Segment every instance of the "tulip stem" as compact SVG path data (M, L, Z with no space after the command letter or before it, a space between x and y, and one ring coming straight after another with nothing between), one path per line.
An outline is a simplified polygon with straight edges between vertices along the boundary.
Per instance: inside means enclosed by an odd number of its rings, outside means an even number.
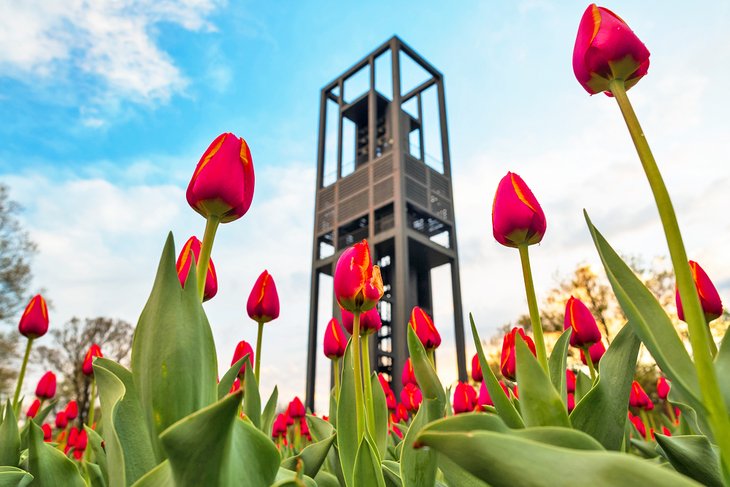
M639 413L643 423L644 423L645 428L645 432L644 439L648 442L651 436L651 428L649 420L646 411L642 408L640 408Z
M91 389L90 393L89 406L89 412L87 424L89 427L93 429L94 420L95 412L95 405L96 385L95 376L92 376Z
M676 425L678 424L677 418L674 412L674 408L668 400L665 400L664 404L666 409L668 410L668 415L673 424Z
M20 392L22 388L22 383L23 383L29 356L34 338L28 336L26 348L24 356L19 374L17 383L14 395L13 404L13 409L15 412L16 416L18 416L18 403Z
M588 366L592 383L596 384L595 383L596 379L596 372L594 364L592 358L590 354L589 347L585 346L582 348L584 356L585 357L587 366Z
M530 317L535 341L537 357L538 361L549 377L549 371L541 321L535 292L530 263L528 245L522 244L518 246L520 255L527 299Z
M339 401L340 381L339 358L335 357L332 361L334 377L334 390L335 396Z
M725 472L730 472L730 418L720 391L717 377L711 356L707 326L696 288L671 200L657 165L637 117L627 96L624 81L619 79L609 81L609 90L616 99L625 121L653 193L666 238L689 331L689 335L703 403L706 407L715 442L720 446Z
M364 430L363 389L361 367L360 332L360 311L356 309L353 314L352 354L354 371L355 387L356 420L357 424L358 440L362 437Z
M365 397L365 407L367 426L371 436L375 439L375 428L374 407L372 385L370 378L370 373L371 369L370 364L369 341L369 334L361 338L363 369L363 382Z
M261 351L262 341L264 322L258 322L258 328L256 349L255 358L255 376L257 383L257 385L260 384L260 373Z
M435 349L429 349L425 352L427 352L427 356L431 364L434 368L434 370L436 369L435 362Z
M209 215L206 221L206 225L200 251L199 259L196 266L196 273L199 298L202 302L204 298L206 279L207 281L207 272L210 260L213 244L218 226L220 223L220 217L213 215Z

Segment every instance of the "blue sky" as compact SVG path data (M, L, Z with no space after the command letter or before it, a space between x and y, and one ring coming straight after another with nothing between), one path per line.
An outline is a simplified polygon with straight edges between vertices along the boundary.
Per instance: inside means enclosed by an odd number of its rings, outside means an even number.
M46 289L56 327L72 316L108 315L134 322L145 301L166 231L173 230L178 246L192 233L201 234L204 222L185 203L184 191L195 164L213 137L227 130L245 137L251 146L257 174L256 196L248 216L221 229L214 254L222 290L207 306L223 364L230 359L235 341L255 339L255 327L245 319L244 302L256 277L265 267L274 275L282 297L282 318L268 327L265 340L264 389L278 382L286 397L303 391L319 89L395 33L445 74L464 305L486 333L526 311L516 254L498 245L491 237L490 205L498 180L510 169L528 182L548 215L548 235L532 253L538 293L549 289L556 272L569 272L579 261L598 262L580 213L585 206L610 241L623 252L652 256L666 253L655 210L615 103L602 95L589 97L574 79L570 62L578 21L587 4L580 2L398 2L220 2L212 0L93 2L0 2L0 177L26 209L23 220L41 249L35 263L36 287ZM630 93L674 198L689 250L728 295L730 279L724 243L730 235L723 190L730 181L726 83L730 73L730 49L723 34L730 17L727 3L693 5L689 11L685 2L615 2L607 6L624 18L652 51L650 73ZM442 375L447 382L454 378L448 298L439 290L435 312L445 334Z

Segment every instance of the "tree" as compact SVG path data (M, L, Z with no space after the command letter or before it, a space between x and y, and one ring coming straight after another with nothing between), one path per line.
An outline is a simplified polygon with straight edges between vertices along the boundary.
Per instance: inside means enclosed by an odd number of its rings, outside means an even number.
M39 346L34 351L36 361L41 362L63 376L58 386L57 396L62 407L69 401L75 399L78 403L79 416L77 422L84 423L88 415L89 407L91 378L83 375L82 366L85 355L92 343L100 345L103 355L127 366L128 364L134 329L132 325L122 320L103 317L81 319L74 317L62 327L49 332L53 340L52 346Z

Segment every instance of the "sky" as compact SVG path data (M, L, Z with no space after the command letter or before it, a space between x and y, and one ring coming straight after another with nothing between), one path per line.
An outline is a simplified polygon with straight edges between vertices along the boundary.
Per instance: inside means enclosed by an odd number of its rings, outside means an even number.
M24 209L21 220L40 249L33 263L34 289L42 289L51 303L51 327L61 326L72 317L110 316L135 323L148 295L167 231L173 231L178 249L191 234L202 235L204 220L187 206L184 193L198 159L217 134L230 131L246 138L252 150L257 181L253 206L242 219L220 227L213 254L219 278L219 295L205 306L214 333L221 371L225 371L239 339L255 342L256 328L246 315L245 302L256 277L265 268L274 276L282 303L281 317L265 327L261 390L265 396L278 383L282 402L304 393L319 101L319 90L392 35L398 36L444 73L464 311L472 312L484 337L527 311L517 252L501 246L491 237L490 206L499 179L511 170L523 176L547 214L548 228L543 243L530 249L538 297L581 262L599 264L582 216L583 208L619 253L653 257L667 253L654 203L614 99L601 95L589 96L575 80L570 63L578 23L587 3L571 1L449 2L228 2L216 0L0 1L0 180ZM730 273L725 244L730 237L728 209L730 105L725 89L730 73L730 47L723 32L730 21L729 3L643 2L618 1L606 5L626 20L652 53L649 74L629 93L674 201L690 258L699 261L727 299L730 294ZM446 384L456 379L449 289L435 288L434 315L445 341L438 353L440 375ZM318 384L319 397L326 386L326 371ZM467 339L467 357L475 351Z

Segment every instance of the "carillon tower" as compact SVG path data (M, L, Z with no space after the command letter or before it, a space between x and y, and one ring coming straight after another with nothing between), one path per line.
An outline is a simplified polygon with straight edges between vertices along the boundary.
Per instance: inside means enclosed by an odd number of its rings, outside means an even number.
M371 337L371 365L391 380L394 391L398 394L401 388L401 372L408 355L406 332L411 309L417 304L432 315L432 269L444 265L450 267L458 374L460 380L466 380L463 319L447 125L443 75L397 37L393 37L321 90L309 325L306 396L307 406L314 409L315 377L318 360L329 369L330 365L318 344L318 323L324 326L331 316L318 317L322 275L333 276L337 259L343 250L364 238L368 240L374 262L380 266L386 292L378 306L383 323L381 330ZM332 315L340 319L338 304L333 299ZM450 284L439 282L439 290ZM331 286L321 292L333 293ZM435 324L444 332L443 325Z

